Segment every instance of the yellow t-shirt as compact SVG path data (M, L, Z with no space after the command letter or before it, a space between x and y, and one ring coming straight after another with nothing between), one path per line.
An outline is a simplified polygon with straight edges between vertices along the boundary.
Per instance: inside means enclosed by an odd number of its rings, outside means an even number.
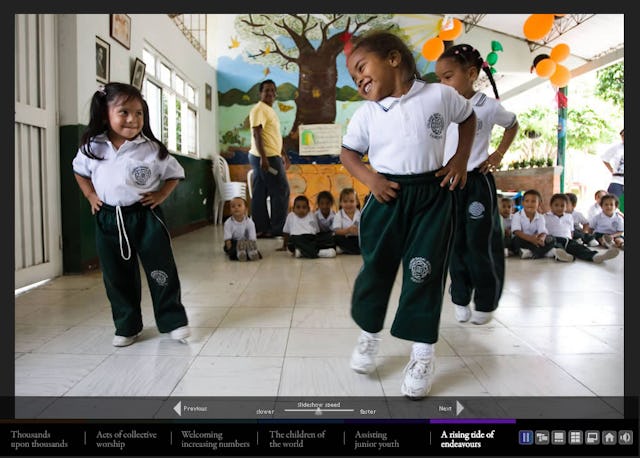
M249 121L251 132L251 148L249 152L255 156L260 157L253 135L253 128L262 125L262 139L265 152L268 157L281 155L283 143L280 127L280 123L276 113L270 105L260 101L251 109L249 116Z

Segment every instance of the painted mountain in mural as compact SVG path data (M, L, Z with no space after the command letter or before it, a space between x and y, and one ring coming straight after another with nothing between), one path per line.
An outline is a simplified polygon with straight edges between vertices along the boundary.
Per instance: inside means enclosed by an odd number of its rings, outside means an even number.
M225 106L229 107L235 105L253 105L259 101L259 83L257 83L246 92L234 88L224 93L218 92L218 101L220 106ZM277 87L277 100L283 102L295 100L298 94L297 88L292 83L283 83ZM341 101L358 101L362 99L354 88L347 86L340 88L336 88L336 100Z

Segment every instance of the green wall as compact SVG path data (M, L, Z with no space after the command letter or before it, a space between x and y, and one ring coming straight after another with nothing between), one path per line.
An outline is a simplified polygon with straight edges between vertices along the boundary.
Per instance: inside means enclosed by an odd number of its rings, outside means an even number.
M86 126L82 125L69 125L60 127L60 168L63 250L63 270L65 274L85 272L99 267L95 244L95 232L94 219L87 201L82 194L73 175L72 162L78 150L80 138ZM173 236L185 233L213 222L213 203L214 183L212 169L212 161L208 159L195 159L178 155L174 155L185 171L185 178L162 205L169 231Z

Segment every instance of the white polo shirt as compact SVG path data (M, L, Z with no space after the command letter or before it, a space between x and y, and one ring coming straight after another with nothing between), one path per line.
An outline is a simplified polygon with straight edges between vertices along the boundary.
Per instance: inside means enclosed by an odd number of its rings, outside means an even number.
M319 209L314 212L318 223L319 231L324 232L328 232L332 231L332 226L333 220L336 214L334 210L330 210L329 215L325 218Z
M546 227L549 235L556 237L562 237L567 239L571 239L574 228L573 216L569 213L565 213L560 217L559 217L550 211L544 215Z
M117 151L104 133L92 138L91 149L93 154L103 160L92 159L87 156L79 149L72 163L74 173L91 180L98 196L102 202L112 206L128 206L140 201L142 193L155 191L161 188L164 181L170 179L185 179L184 169L173 156L169 155L163 161L158 158L159 146L141 134L132 141L126 141Z
M574 224L574 230L582 230L584 226L584 225L589 223L588 219L579 211L575 210L571 213L570 213L573 218Z
M543 214L536 212L533 220L531 221L525 213L524 208L514 214L512 217L511 229L513 233L519 230L528 235L534 235L542 233L548 234Z
M590 228L595 232L606 234L611 234L617 232L624 232L624 220L616 211L613 216L610 217L602 212L594 216L589 222Z
M620 142L620 143L615 144L606 150L601 156L602 160L609 163L613 170L613 174L623 174L620 176L612 175L611 179L611 183L616 183L624 185L624 143Z
M317 234L319 231L317 220L314 214L310 212L305 216L301 218L297 216L294 212L290 212L287 216L283 229L283 233L286 233L292 235Z
M224 240L257 240L255 225L252 219L245 216L241 221L237 221L233 216L231 216L225 220L223 227Z
M438 83L429 83L415 79L408 93L398 97L387 97L379 101L367 101L355 111L347 127L347 131L342 142L343 147L363 155L367 153L372 167L379 172L400 175L422 174L440 169L443 163L445 134L448 125L453 122L461 123L469 117L473 110L471 103L451 87Z
M361 212L360 210L356 208L353 219L349 217L343 209L340 209L336 214L335 218L334 218L332 227L334 231L338 229L345 229L350 227L355 224L359 224L360 220Z
M478 167L486 160L489 155L489 148L492 130L495 124L507 129L516 124L517 118L515 114L506 110L498 100L489 97L485 94L481 92L477 92L470 100L477 118L476 125L476 132L467 167L467 171L471 171ZM449 161L456 151L458 143L458 124L451 124L448 128L446 134L444 165Z

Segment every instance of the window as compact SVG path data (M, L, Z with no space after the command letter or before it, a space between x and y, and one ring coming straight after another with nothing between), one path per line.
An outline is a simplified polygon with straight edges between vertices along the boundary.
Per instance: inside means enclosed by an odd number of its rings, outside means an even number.
M143 94L148 104L150 113L150 123L153 133L167 146L170 151L186 155L197 156L197 92L194 86L176 69L174 65L151 48L144 48L143 53L143 60L146 65L146 73L143 88Z
M168 14L196 50L206 59L207 50L206 46L207 38L207 14Z

